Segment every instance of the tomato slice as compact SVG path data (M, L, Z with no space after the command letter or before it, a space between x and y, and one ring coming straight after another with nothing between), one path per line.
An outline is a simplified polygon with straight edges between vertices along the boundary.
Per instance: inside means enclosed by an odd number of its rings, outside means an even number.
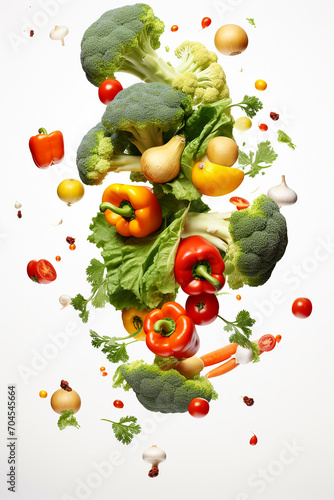
M28 263L27 268L27 273L30 279L35 282L38 283L40 283L38 277L37 278L36 266L37 262L36 260L32 260Z
M238 210L245 209L249 207L250 206L250 202L247 200L243 198L239 197L231 197L229 201L233 204L236 205Z
M270 351L275 347L276 343L276 339L273 335L267 334L266 334L259 339L258 344L260 351L266 352Z
M47 284L53 281L57 278L57 274L56 271L53 266L50 262L44 259L40 259L36 264L36 273L39 283L46 284Z

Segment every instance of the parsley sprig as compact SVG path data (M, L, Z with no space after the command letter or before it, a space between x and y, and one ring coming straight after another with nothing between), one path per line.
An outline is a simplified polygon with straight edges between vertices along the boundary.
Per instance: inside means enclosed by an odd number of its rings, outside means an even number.
M280 130L278 130L278 134L277 138L278 142L285 143L292 149L295 150L296 146L297 145L293 144L291 139L284 131Z
M249 338L252 332L251 328L254 324L255 320L251 317L249 312L245 310L241 310L237 315L235 321L229 321L220 316L217 316L222 319L226 324L223 329L228 332L233 332L228 339L232 343L236 343L243 347L252 349L253 355L253 362L259 361L259 348L257 344L249 340Z
M73 426L77 428L81 427L80 426L77 421L73 410L62 410L60 418L59 416L58 422L57 424L60 430L64 430L67 426Z
M139 434L141 431L141 427L137 423L137 418L133 416L128 416L124 417L121 417L119 422L112 421L107 419L100 419L106 421L112 423L112 428L114 432L116 439L124 444L130 444L135 434Z
M129 339L140 333L140 329L133 334L126 337L117 337L101 336L92 330L90 330L90 335L92 339L92 346L96 348L103 346L102 351L106 356L109 361L113 363L124 362L128 361L129 357L127 353L126 346L132 343L137 342L136 340L126 343L119 343L118 340L124 340Z
M250 169L244 174L254 178L262 170L271 167L274 162L278 156L272 147L270 141L266 141L258 144L258 148L256 152L250 151L248 156L245 152L239 151L238 162L242 169L245 170L245 167L250 166ZM265 171L260 174L264 175Z
M256 26L254 18L246 18L246 19L249 23L250 24L256 28Z
M257 112L263 108L263 103L255 96L249 96L245 95L243 99L244 100L239 103L230 105L229 108L236 106L240 107L246 114L249 118L253 118L256 114Z

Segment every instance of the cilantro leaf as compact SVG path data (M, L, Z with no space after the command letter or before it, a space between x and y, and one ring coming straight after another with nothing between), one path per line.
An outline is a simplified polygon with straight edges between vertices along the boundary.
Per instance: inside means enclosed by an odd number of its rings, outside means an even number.
M106 421L112 423L112 428L114 432L116 439L124 444L130 444L135 434L139 434L141 431L141 427L137 423L137 418L133 416L128 416L124 417L121 417L119 422L112 421L107 419L100 419Z
M228 339L232 343L236 343L243 347L252 349L253 355L253 362L258 362L260 358L259 357L259 349L257 344L249 340L249 338L252 332L251 328L254 324L255 320L251 317L249 312L245 310L240 310L236 317L236 320L231 322L227 320L220 316L218 317L225 322L224 330L228 332L233 332Z
M255 22L253 18L246 18L246 19L249 23L250 24L256 28L256 26Z
M273 163L277 158L278 156L272 147L270 141L266 141L258 144L258 148L256 153L250 151L248 156L245 152L239 151L238 162L244 171L246 166L250 166L250 170L244 173L248 175L253 178L262 170L271 167ZM265 172L261 172L263 176Z
M280 130L278 130L278 136L277 138L278 142L285 143L292 149L295 150L296 146L297 145L293 144L291 139L284 131Z
M77 421L74 415L74 411L72 410L66 410L62 411L57 424L60 430L64 429L68 426L73 426L77 428L81 427L80 426Z
M240 107L246 114L249 118L253 118L256 114L257 112L263 108L263 103L255 96L249 96L245 95L243 99L244 100L239 103L230 105L229 108L236 106Z
M129 357L127 353L126 346L125 342L119 343L116 341L119 340L115 337L109 338L111 337L104 336L102 337L92 330L90 330L90 335L92 339L92 346L96 348L100 348L103 344L102 351L106 356L109 361L113 363L125 362L129 360Z
M88 302L81 294L77 294L77 296L71 299L71 304L74 308L76 310L80 311L79 317L81 318L84 323L87 323L88 319L89 313L86 308L87 308L87 302Z

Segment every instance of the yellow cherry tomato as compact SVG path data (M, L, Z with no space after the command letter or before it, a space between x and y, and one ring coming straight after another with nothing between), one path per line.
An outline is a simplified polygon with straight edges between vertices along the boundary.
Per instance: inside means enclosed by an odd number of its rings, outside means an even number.
M142 328L144 321L149 311L147 310L138 311L136 308L132 307L128 309L123 309L122 314L122 319L124 327L130 335ZM146 340L146 335L143 330L135 336L134 335L134 339L144 341Z
M247 117L241 117L237 119L234 124L234 128L241 132L244 132L248 130L252 127L252 121Z
M39 396L42 398L46 398L48 394L47 395L47 391L43 390L42 389L39 393Z
M264 80L260 79L258 79L255 83L255 87L257 90L262 91L266 90L267 86L267 84Z
M57 190L57 194L59 198L70 206L72 204L81 200L84 195L84 186L79 180L75 179L66 179L61 182L58 186Z
M232 192L240 186L244 178L244 172L240 169L218 165L207 161L200 161L194 164L192 171L192 181L197 190L203 195L212 196L221 196Z

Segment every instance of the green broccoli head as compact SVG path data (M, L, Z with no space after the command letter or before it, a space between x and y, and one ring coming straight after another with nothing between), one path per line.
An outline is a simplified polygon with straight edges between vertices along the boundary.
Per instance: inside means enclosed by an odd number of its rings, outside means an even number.
M88 132L83 138L77 151L77 157L76 162L80 177L83 182L88 185L96 185L101 183L107 174L111 171L119 172L122 171L140 171L140 160L139 151L128 140L125 134L118 131L111 135L100 122Z
M171 86L156 82L147 84L141 83L135 84L119 92L114 99L108 105L102 119L103 124L111 134L119 130L128 132L128 138L142 153L147 149L151 147L162 145L164 141L163 133L168 131L170 135L174 135L183 125L185 120L192 112L191 98L184 93L176 90Z
M188 380L176 370L172 369L165 371L162 370L155 364L150 365L141 360L121 365L120 369L121 375L126 381L126 389L130 386L134 391L140 403L147 409L151 411L165 413L182 413L187 411L190 401L197 397L203 398L208 401L217 399L218 395L214 390L212 385L206 377L201 376L197 376L192 379Z
M288 241L286 221L284 217L280 212L278 205L271 199L264 194L255 199L250 208L238 211L232 213L228 227L232 241L229 243L225 257L226 267L234 270L228 274L228 284L233 289L237 289L246 284L250 286L259 286L265 283L269 279L276 264L280 260L284 254Z

